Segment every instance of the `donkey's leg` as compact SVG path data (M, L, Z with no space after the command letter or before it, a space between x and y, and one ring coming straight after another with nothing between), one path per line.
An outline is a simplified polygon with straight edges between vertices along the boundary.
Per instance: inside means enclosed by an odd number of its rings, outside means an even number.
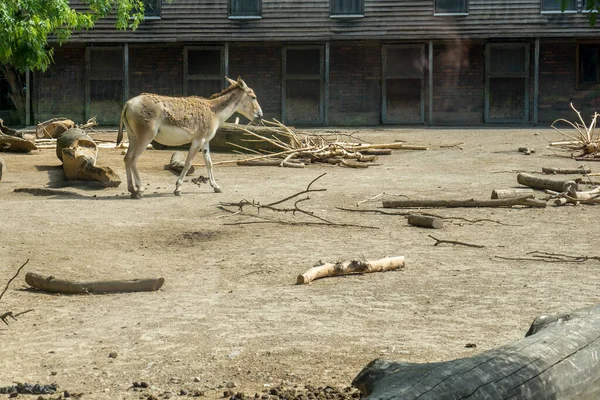
M214 178L213 171L212 166L213 168L213 164L210 155L209 142L207 141L204 146L203 151L203 155L206 167L207 167L208 175L210 184L213 188L215 192L219 193L223 192L222 191L220 187L216 182Z
M144 130L139 130L137 135L133 142L130 141L129 147L125 157L125 163L128 170L134 183L132 183L130 188L128 183L128 189L130 192L132 198L141 198L145 189L143 186L137 166L137 161L143 152L153 139L155 135L150 128ZM130 177L128 174L128 182Z
M128 191L129 191L132 198L138 198L136 189L134 187L134 180L131 161L134 155L133 153L134 151L136 141L136 137L134 133L130 133L130 128L127 129L129 146L128 146L124 160L125 164Z
M201 139L199 140L194 140L191 144L185 162L184 166L179 177L176 182L176 187L174 193L177 197L181 195L181 188L183 181L187 174L191 166L193 160L195 156L198 152L200 148L204 145L206 139Z

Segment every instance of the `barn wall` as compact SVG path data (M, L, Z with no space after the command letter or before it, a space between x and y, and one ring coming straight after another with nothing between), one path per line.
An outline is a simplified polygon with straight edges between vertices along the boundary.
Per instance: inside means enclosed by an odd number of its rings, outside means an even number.
M85 47L57 47L54 54L54 63L44 72L36 73L33 111L33 122L43 121L57 117L66 117L77 123L85 122Z
M229 48L229 70L230 78L235 79L240 75L244 80L255 92L265 118L268 119L277 118L279 121L281 117L281 97L282 53L281 46L277 44L264 45L258 44L248 44L250 45L239 46L231 45Z
M381 123L381 76L382 66L381 45L377 42L365 43L351 43L345 44L333 43L330 48L329 109L329 122L333 125L376 125Z
M485 43L451 42L446 44L434 43L433 66L433 124L483 124L484 112L485 74Z
M176 45L153 45L150 47L146 45L133 45L129 47L129 95L132 97L145 92L163 95L180 96L183 90L183 45L178 44Z

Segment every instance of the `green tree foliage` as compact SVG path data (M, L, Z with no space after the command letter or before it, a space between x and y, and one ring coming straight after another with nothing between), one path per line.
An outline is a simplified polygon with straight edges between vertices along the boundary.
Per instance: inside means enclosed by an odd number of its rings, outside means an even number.
M107 17L114 18L116 29L136 29L143 18L144 12L143 0L80 0L76 3L68 0L0 0L0 73L4 74L12 88L9 96L15 105L20 116L24 117L24 99L21 80L22 73L29 69L45 71L52 61L53 49L49 45L49 39L59 44L65 43L74 31L91 29L98 20Z

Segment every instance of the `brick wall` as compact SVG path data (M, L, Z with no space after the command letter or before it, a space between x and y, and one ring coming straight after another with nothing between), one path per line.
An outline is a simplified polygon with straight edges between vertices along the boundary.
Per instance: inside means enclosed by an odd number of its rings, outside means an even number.
M375 42L369 43L347 44L332 43L330 47L329 121L331 125L379 125L381 120L381 74L382 68L381 45Z
M33 122L43 121L57 117L66 117L77 123L85 122L84 108L85 100L85 49L81 47L59 47L55 49L54 62L44 73L39 72L35 74L34 80L33 103Z
M600 111L600 93L597 87L577 87L577 43L573 42L541 42L540 47L539 108L539 123L545 125L550 124L559 117L574 121L577 117L570 107L571 102L580 111L585 122L589 122L592 114L596 111Z
M181 96L183 91L183 45L153 45L135 46L131 45L129 48L129 96L132 97L142 93L153 93L162 95Z
M257 98L266 119L277 118L279 121L281 117L281 79L282 51L280 45L254 45L238 46L230 45L229 50L229 70L230 78L235 80L239 76L255 91Z
M433 65L433 124L447 125L452 124L482 124L484 116L485 70L485 45L461 42L454 42L444 45L434 44Z

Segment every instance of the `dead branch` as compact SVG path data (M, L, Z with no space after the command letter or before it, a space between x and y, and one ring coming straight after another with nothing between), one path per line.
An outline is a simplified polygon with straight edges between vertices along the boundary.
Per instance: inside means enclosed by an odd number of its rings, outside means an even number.
M576 157L592 156L598 152L600 148L600 137L596 126L599 114L595 112L589 124L586 124L580 113L571 102L570 106L577 116L578 121L574 122L561 118L554 121L550 126L562 135L570 140L566 141L549 143L551 147L555 147L561 150L571 152L579 152ZM558 126L559 123L565 124L572 129L569 131L562 130Z
M342 275L389 271L404 267L405 256L399 256L395 257L388 257L373 261L354 260L334 263L324 263L311 268L297 277L296 284L308 284L317 279L334 276Z
M238 202L221 202L218 208L235 216L244 217L251 220L245 220L225 223L225 225L238 225L268 223L274 223L292 225L321 225L369 228L378 229L375 227L358 225L354 224L341 224L330 221L316 214L312 211L307 210L300 207L302 203L310 200L309 193L322 192L328 190L323 188L319 189L313 189L312 185L326 174L323 173L309 183L305 190L300 191L284 198L270 203L264 204L258 201L250 201L243 199ZM261 210L267 210L275 213L296 215L299 214L318 220L320 222L308 222L290 221L271 218L260 214ZM246 212L246 208L250 208L256 211L255 213ZM294 202L289 206L281 206L283 203ZM229 209L234 207L235 211Z
M29 272L25 278L26 283L35 288L50 293L76 294L99 293L118 293L148 291L155 291L160 289L164 283L164 278L104 281L79 282L57 279L52 276L45 276Z
M34 311L31 309L26 311L15 314L13 311L8 311L0 315L0 320L8 326L8 318L11 318L16 321L18 316L22 315L29 312ZM27 259L17 270L13 277L9 279L4 289L0 294L0 301L4 295L7 291L12 281L15 280L22 270L28 263L30 259Z
M8 289L11 282L15 279L16 279L19 274L24 267L28 264L29 260L28 258L17 270L13 277L9 279L4 289L0 295L0 301Z
M527 255L531 255L531 257L512 257L494 256L494 258L505 260L524 261L538 261L550 263L582 263L587 261L592 260L600 261L600 256L584 256L580 255L576 256L563 254L559 253L555 253L539 251L533 251L525 254Z
M448 243L446 244L460 245L470 247L479 248L483 248L486 246L463 242L450 240L445 240L436 238L431 235L427 235L436 241L437 242L433 246L438 246L439 244Z
M522 185L530 187L535 189L548 190L563 193L563 192L572 194L578 190L578 186L576 182L572 180L556 180L540 177L535 176L531 174L525 173L519 173L517 176L517 182Z
M462 217L452 217L442 216L438 214L432 213L426 213L420 212L420 214L432 217L436 217L445 220L455 220L462 221L473 224L481 222L488 222L508 226L522 226L520 225L506 224L501 222L501 221L484 218L478 219L470 219ZM401 216L407 217L414 214L413 212L393 212L377 209L359 209L340 207L335 207L338 209L344 211L356 212L371 213L376 213L384 215Z
M454 208L487 207L505 207L520 206L541 207L545 207L546 203L544 202L535 202L531 195L513 198L499 199L483 199L479 200L475 199L459 200L442 200L434 199L412 200L384 200L382 204L384 208Z

